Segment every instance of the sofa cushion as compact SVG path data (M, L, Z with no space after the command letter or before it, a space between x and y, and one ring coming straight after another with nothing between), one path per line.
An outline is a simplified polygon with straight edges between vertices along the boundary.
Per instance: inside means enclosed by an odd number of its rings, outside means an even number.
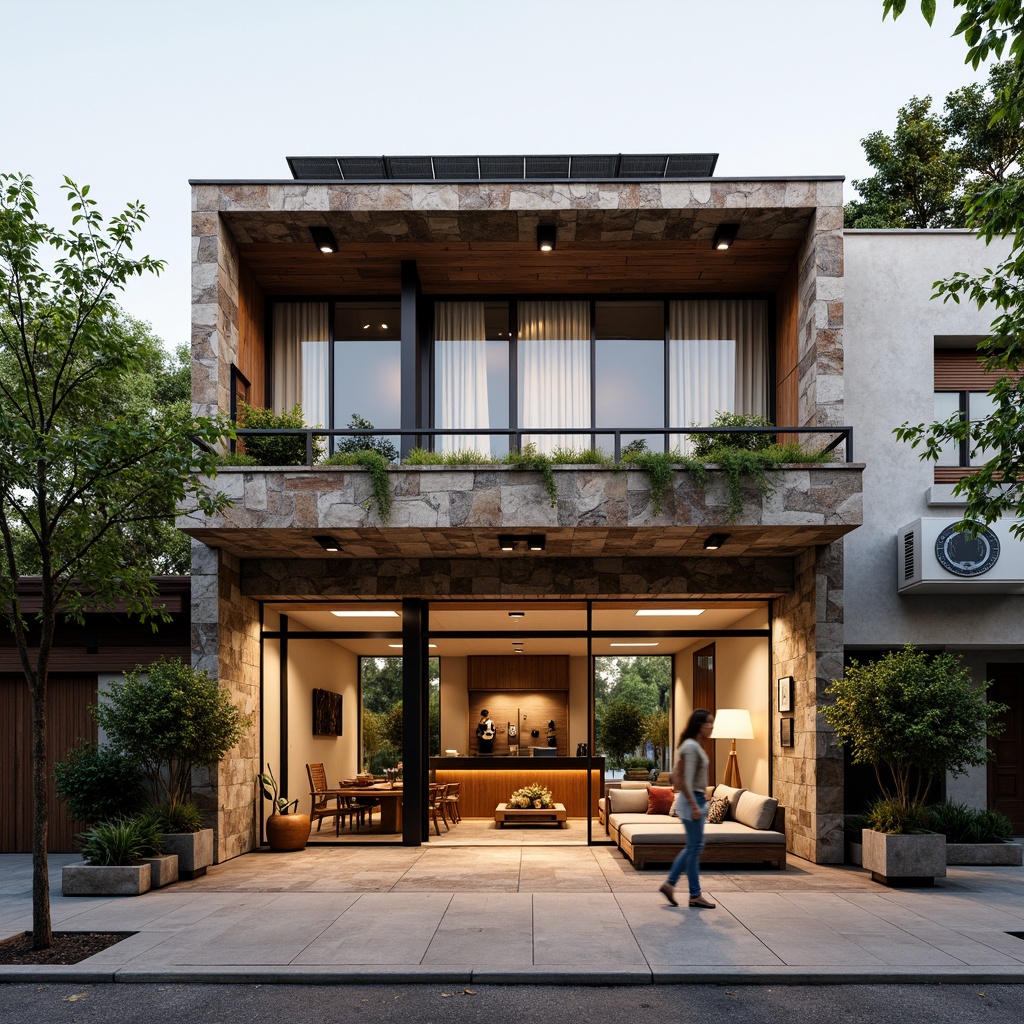
M733 814L734 819L739 823L761 831L768 829L772 824L778 804L777 799L745 791L740 796Z
M636 816L628 815L619 822L620 835L634 845L676 845L681 849L685 844L685 831L676 820L663 816ZM706 846L722 845L767 844L785 846L785 834L771 830L757 831L747 826L728 820L718 825L710 825L705 828L704 841Z
M747 790L740 788L735 788L719 784L714 791L714 797L726 797L729 801L729 811L727 818L735 819L736 808L740 797Z
M650 782L646 780L623 780L620 785L622 789L642 789L646 790L650 785Z
M648 801L647 814L661 814L665 815L669 814L675 796L670 788L653 786L648 789Z
M642 789L609 789L606 794L606 803L607 813L611 815L620 812L646 813L648 805L648 795L646 786Z
M707 824L718 824L724 821L728 815L729 807L729 800L725 797L713 797L708 805Z

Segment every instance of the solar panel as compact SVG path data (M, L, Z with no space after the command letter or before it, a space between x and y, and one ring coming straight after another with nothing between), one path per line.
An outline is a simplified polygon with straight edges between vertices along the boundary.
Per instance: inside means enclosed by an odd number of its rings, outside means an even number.
M629 155L623 154L620 159L619 178L663 178L667 161L669 155Z
M339 157L338 161L345 179L368 179L377 180L385 178L383 157Z
M666 177L673 178L700 177L712 177L717 160L718 154L674 154L669 156Z
M430 157L385 157L385 163L390 172L389 177L397 179L405 179L428 180L433 178L433 171Z
M567 179L569 172L570 156L527 156L525 176L529 179Z
M617 155L575 155L570 158L571 164L569 178L584 178L607 179L616 177Z
M481 156L479 160L481 179L505 180L510 179L522 179L524 175L524 156Z
M288 157L288 163L295 179L339 179L342 177L337 158L317 157Z
M433 157L434 175L437 180L479 180L478 162L476 157L437 156Z

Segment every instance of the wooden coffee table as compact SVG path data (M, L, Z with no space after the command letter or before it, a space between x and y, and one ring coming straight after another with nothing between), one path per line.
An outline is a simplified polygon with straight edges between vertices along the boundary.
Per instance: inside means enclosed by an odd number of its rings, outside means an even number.
M556 802L551 808L511 808L504 802L497 805L494 815L498 828L503 828L505 824L519 825L536 824L553 824L557 827L567 827L567 813L564 805Z

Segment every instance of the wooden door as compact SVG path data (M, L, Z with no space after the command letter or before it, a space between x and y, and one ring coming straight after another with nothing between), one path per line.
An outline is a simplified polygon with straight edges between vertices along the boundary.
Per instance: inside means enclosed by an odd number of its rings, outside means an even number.
M715 644L713 643L693 653L693 709L703 708L712 712L716 712ZM708 778L711 785L715 785L717 781L716 768L715 743L713 739L702 740L701 742L709 758Z
M32 742L31 705L28 687L22 675L0 675L0 833L0 852L31 852L33 828L32 792ZM97 728L88 709L97 699L97 675L51 674L48 682L47 709L48 755L47 759L49 828L48 829L48 852L75 852L75 836L86 826L81 822L73 822L68 818L64 803L57 797L53 787L52 768L54 763L64 758L80 739L96 740Z
M1024 834L1024 664L988 664L986 670L986 677L994 681L987 693L989 699L1006 705L1010 708L1001 718L1005 728L1002 734L991 742L996 755L988 769L988 807L1006 815L1012 821L1016 835Z

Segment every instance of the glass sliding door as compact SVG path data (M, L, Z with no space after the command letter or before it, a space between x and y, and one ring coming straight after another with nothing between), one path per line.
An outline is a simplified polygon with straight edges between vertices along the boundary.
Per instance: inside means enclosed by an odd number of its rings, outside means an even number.
M300 404L306 426L329 426L328 400L329 308L327 302L309 303L276 303L273 308L272 385L273 410L277 413L288 412Z

